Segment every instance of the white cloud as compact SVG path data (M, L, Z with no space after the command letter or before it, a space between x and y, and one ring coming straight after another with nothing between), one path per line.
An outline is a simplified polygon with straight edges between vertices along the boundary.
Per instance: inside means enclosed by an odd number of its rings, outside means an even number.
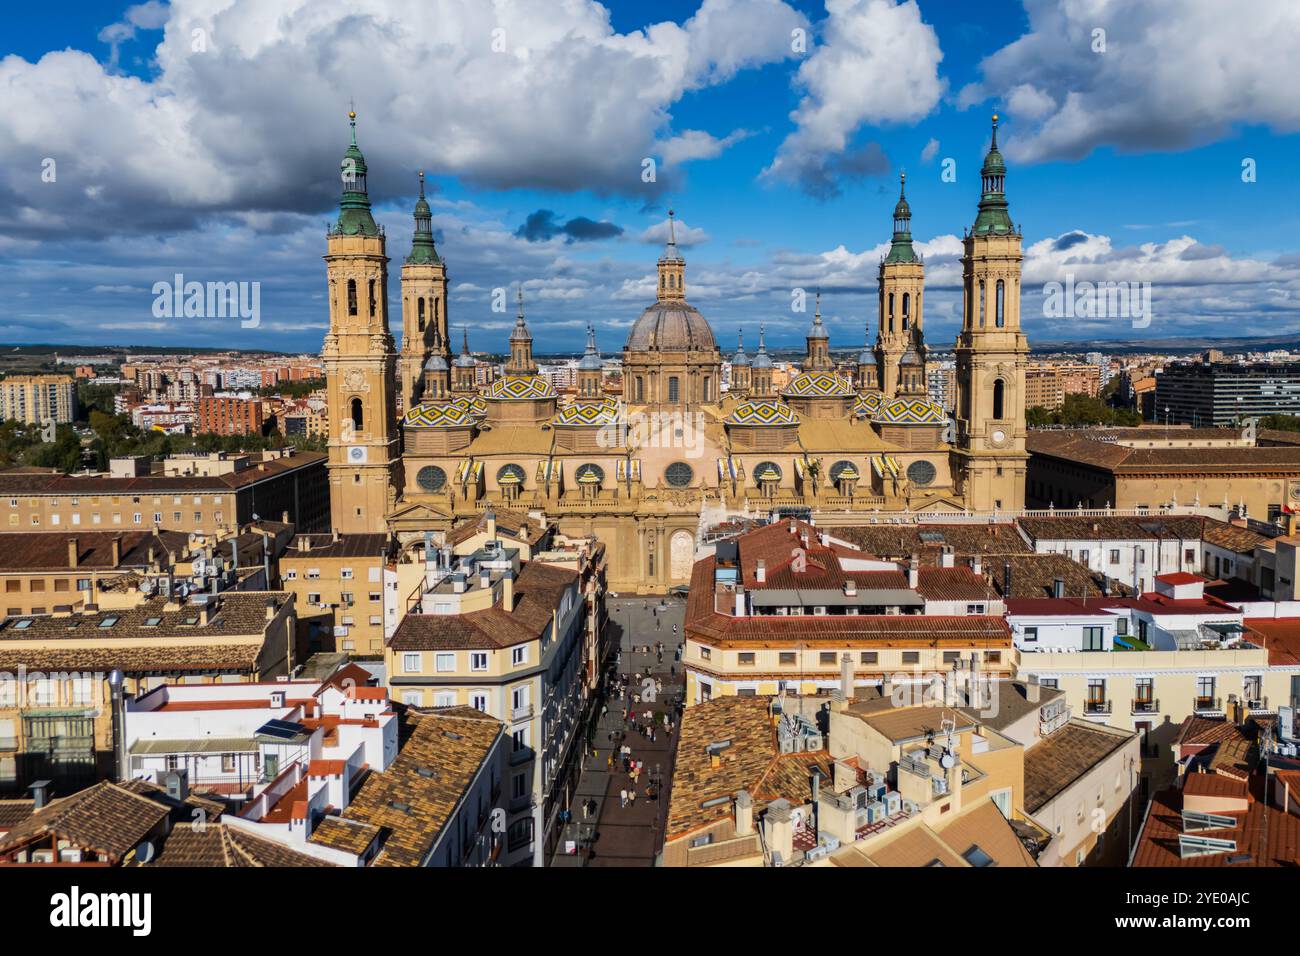
M673 232L676 243L679 247L686 248L699 245L709 240L709 236L703 228L690 227L683 219L674 218ZM645 229L638 237L641 242L661 245L667 242L669 235L669 220L665 218L659 222Z
M752 135L751 131L739 129L719 139L702 130L686 130L663 143L660 148L661 155L665 165L670 167L694 160L715 158L732 145Z
M916 2L895 3L891 0L827 0L821 41L797 72L796 84L807 93L791 116L797 128L785 139L771 165L764 172L765 177L799 182L815 194L832 195L837 191L835 160L849 152L852 135L864 125L917 122L935 108L946 86L937 69L943 56L934 29L923 21Z
M931 138L922 150L920 156L922 163L931 163L938 153L940 148L940 143L936 138Z
M1278 71L1295 58L1296 37L1300 35L1300 5L1291 0L1258 0L1239 10L1216 0L1024 0L1029 20L1029 31L982 62L983 82L963 90L958 102L965 106L991 97L1006 105L1011 120L1027 120L1009 130L1005 151L1013 158L1025 161L1081 158L1099 146L1111 145L1123 150L1177 150L1221 139L1236 125L1263 124L1285 134L1300 130L1300 99ZM1094 30L1105 30L1104 52L1094 52Z
M673 136L671 108L686 91L725 81L738 71L792 56L788 31L805 20L780 0L706 0L686 25L664 22L622 35L611 28L608 9L594 0L241 0L178 0L162 10L144 3L107 31L115 43L169 15L155 55L159 73L150 80L118 75L85 52L51 52L34 63L13 55L0 60L0 195L17 200L0 204L0 229L58 235L68 230L184 229L211 213L309 211L324 208L337 191L336 164L347 142L346 105L354 98L374 196L410 191L416 167L479 185L654 196L673 185L672 175L648 186L641 181L642 161L662 146L678 161L715 154L737 139L690 131ZM58 161L58 182L31 189L32 173L46 156ZM192 48L195 30L203 31L204 50Z

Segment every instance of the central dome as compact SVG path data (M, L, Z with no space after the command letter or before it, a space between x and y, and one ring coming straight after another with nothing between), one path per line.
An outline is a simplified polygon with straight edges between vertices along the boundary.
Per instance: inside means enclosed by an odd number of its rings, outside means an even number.
M650 306L638 317L628 337L625 350L635 352L658 351L713 351L717 349L716 341L706 319L696 308L682 301L662 301Z

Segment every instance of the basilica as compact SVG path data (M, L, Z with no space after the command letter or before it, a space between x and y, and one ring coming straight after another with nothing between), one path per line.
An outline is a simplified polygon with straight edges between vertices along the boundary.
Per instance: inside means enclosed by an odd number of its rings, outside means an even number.
M421 174L411 245L400 275L402 335L400 352L389 329L387 239L372 217L354 114L338 220L328 231L326 255L330 325L322 350L329 404L329 479L334 527L341 533L391 532L407 543L481 517L488 508L518 511L573 535L595 535L607 543L609 586L618 591L652 593L688 582L696 551L709 527L734 518L797 513L834 526L898 520L924 513L1010 511L1023 507L1026 465L1024 383L1028 346L1020 325L1021 235L1009 216L996 118L983 165L978 213L963 242L963 324L955 342L957 398L952 414L928 397L924 332L925 268L911 238L911 211L901 182L890 248L879 265L876 334L850 362L834 358L818 300L797 374L778 374L761 325L752 355L740 341L728 359L704 315L688 301L687 271L670 212L668 241L657 263L657 296L634 322L622 351L622 388L607 391L599 346L590 328L573 394L562 396L538 371L521 295L501 374L482 384L466 338L457 347L448 332L447 267L436 247Z

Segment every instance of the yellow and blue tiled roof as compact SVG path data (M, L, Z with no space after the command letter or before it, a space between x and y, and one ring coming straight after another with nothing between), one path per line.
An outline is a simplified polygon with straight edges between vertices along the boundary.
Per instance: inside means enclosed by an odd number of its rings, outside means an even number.
M606 399L599 402L575 402L564 407L552 420L552 426L569 427L596 427L609 425L618 421L620 417L620 409L617 401L613 399Z
M877 423L895 425L924 425L943 424L948 418L942 405L929 399L918 398L896 398L883 402L873 417Z
M783 397L813 398L826 397L830 398L851 396L854 390L850 382L842 377L830 372L805 372L795 377L781 393Z
M416 405L406 412L403 418L403 426L408 427L441 428L467 427L475 424L474 416L455 403L429 402Z
M883 396L878 392L868 392L857 399L854 406L854 414L859 417L873 417L879 410L883 402Z
M770 426L795 425L799 423L798 418L790 408L782 402L771 400L742 401L724 421L729 425L758 426L766 425Z
M486 416L487 409L485 400L478 396L465 396L454 400L451 404L461 408L469 414L480 418Z
M489 400L506 401L535 400L553 399L558 397L556 391L546 379L536 375L525 375L523 376L508 376L497 380L489 387L484 397Z

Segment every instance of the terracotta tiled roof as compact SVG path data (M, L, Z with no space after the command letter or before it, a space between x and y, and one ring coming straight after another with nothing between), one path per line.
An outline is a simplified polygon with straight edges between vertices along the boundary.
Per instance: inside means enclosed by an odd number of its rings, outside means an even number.
M1249 529L1236 526L1230 523L1206 518L1202 532L1202 541L1239 554L1251 554L1257 545L1269 545L1273 539Z
M494 720L472 719L408 711L404 717L409 734L396 759L384 772L371 773L341 816L345 820L367 824L385 831L382 847L372 863L376 866L419 866L431 849L456 806L492 750L504 736L504 725Z
M110 782L102 782L65 798L57 799L12 828L0 841L0 852L9 851L34 841L54 836L74 847L93 852L111 862L118 862L141 842L168 814L168 809L157 802Z
M296 452L290 456L261 461L259 452L252 454L253 465L235 473L207 477L154 475L118 478L92 475L66 475L54 473L19 473L12 471L0 473L0 495L32 495L43 494L88 495L139 494L236 490L266 479L307 467L323 465L328 455L312 452Z
M1030 430L1025 445L1030 454L1047 456L1112 472L1135 473L1181 470L1230 473L1283 470L1300 472L1300 446L1259 447L1250 446L1228 447L1174 447L1134 448L1113 442L1100 441L1078 432Z
M175 531L117 533L107 531L89 532L71 528L66 532L0 532L0 572L73 571L69 559L69 544L74 538L78 546L78 556L75 570L101 570L117 568L143 567L147 564L149 549L154 549L156 559L165 561L168 551L180 557L189 553L187 533ZM120 561L115 565L112 559L112 544L115 539L119 539Z
M1035 814L1107 756L1134 739L1135 735L1095 726L1079 720L1072 720L1051 735L1026 751L1024 757L1024 805L1028 813Z
M976 524L927 524L912 525L882 525L824 528L832 537L842 539L860 547L865 554L901 561L916 553L923 565L938 565L943 546L952 547L958 559L975 555L1029 554L1032 550L1012 523Z
M1267 649L1270 666L1294 666L1300 663L1300 618L1244 618L1244 624L1257 641Z
M512 537L535 545L549 531L548 527L540 525L525 513L502 509L495 512L498 536ZM460 524L447 533L446 540L448 544L454 546L470 539L476 534L486 530L487 525L485 516L481 516L477 519L471 519Z
M148 643L159 642L167 638L201 638L249 636L265 633L267 603L272 600L278 608L293 597L289 592L231 592L220 594L216 611L207 624L201 623L201 609L196 605L187 604L175 610L168 610L166 598L155 598L128 609L115 610L107 609L68 616L11 616L0 622L0 649L9 641L48 641L102 639L111 641L138 640ZM13 624L25 618L32 622L21 630ZM102 627L110 618L115 619L111 626Z
M259 836L244 829L221 823L198 826L189 822L176 823L150 862L135 865L155 867L220 868L231 867L325 867L333 864L297 851L277 841Z
M365 822L331 815L323 817L317 824L311 836L311 842L361 856L382 831L378 826Z
M733 812L729 805L701 806L718 797L733 797L739 790L749 790L757 812L765 803L782 796L798 807L811 799L809 765L818 765L828 781L832 773L830 757L824 750L780 756L768 711L771 698L726 696L689 708L683 713L665 837L670 840L726 818ZM732 744L720 752L720 767L713 769L706 748L710 743L729 740Z
M532 560L524 564L513 586L515 605L512 611L506 611L500 603L491 608L458 615L406 614L387 643L396 651L467 649L492 649L510 646L538 638L553 619L553 612L558 611L564 591L574 586L579 577L577 571Z
M1006 599L1046 598L1052 596L1055 580L1061 579L1065 595L1071 597L1102 597L1104 583L1113 596L1124 596L1136 594L1134 589L1116 580L1106 583L1104 574L1094 572L1081 563L1061 554L1027 554L1003 556L993 559L985 569L999 593ZM1010 565L1010 594L1006 594L1007 570L1006 565Z
M1235 851L1180 857L1179 837L1183 832L1181 815L1185 793L1177 789L1169 789L1154 795L1131 861L1134 867L1187 867L1210 868L1230 866L1300 866L1300 817L1269 808L1253 796L1248 797L1247 810L1235 813L1215 812L1236 821L1232 828L1220 830L1198 830L1194 835L1235 841Z
M336 538L330 534L301 534L296 536L281 560L291 560L298 557L305 559L330 558L364 558L369 557L382 558L388 555L392 539L388 534L343 534Z
M29 671L63 672L86 671L106 674L117 668L129 675L158 671L166 673L222 671L249 673L256 671L261 646L254 644L226 645L159 644L155 646L76 648L40 647L9 649L0 644L0 671L16 672L21 665Z
M1032 541L1057 540L1121 540L1200 539L1205 519L1198 516L1112 516L1108 517L1025 517L1017 520Z

